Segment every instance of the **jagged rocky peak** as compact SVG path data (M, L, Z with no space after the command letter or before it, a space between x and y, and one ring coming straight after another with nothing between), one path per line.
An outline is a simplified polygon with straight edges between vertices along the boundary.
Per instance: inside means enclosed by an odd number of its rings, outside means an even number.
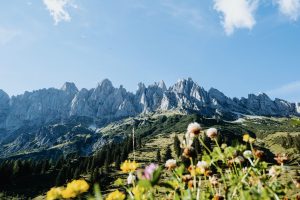
M108 79L106 79L102 80L99 84L99 87L104 88L113 88L113 86L112 82Z
M146 87L144 83L140 82L138 83L138 87L137 91L141 91L145 90Z
M10 98L8 94L2 90L0 88L0 105L4 103L8 103Z
M209 95L213 98L220 99L224 98L228 98L228 97L224 95L225 94L220 91L214 88L210 88L209 92L208 90Z
M167 89L167 88L164 81L162 80L158 82L155 82L154 84L155 86L163 90L164 91L168 90Z
M92 93L92 98L96 100L97 98L101 98L111 94L114 90L115 89L112 84L112 83L109 79L105 79L103 80L102 80L94 90L93 95Z
M299 113L300 115L300 103L298 102L296 102L296 109L297 113Z
M78 92L78 88L76 86L73 82L65 82L61 88L61 90L62 90L68 93L69 94L76 94Z
M172 91L182 94L188 95L189 96L191 92L191 90L195 87L193 86L200 87L190 78L186 79L179 79L176 84L172 86Z

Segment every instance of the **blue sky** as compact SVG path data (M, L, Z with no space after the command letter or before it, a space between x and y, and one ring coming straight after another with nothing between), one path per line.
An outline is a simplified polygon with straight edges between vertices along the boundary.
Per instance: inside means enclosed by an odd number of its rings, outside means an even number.
M249 93L267 92L272 98L278 97L293 101L300 101L300 0L153 0L127 0L121 1L109 0L35 0L28 1L12 0L0 2L0 87L10 95L14 95L41 88L55 87L59 88L66 81L73 81L79 89L83 87L90 88L95 87L102 79L109 78L115 86L122 85L130 91L136 91L138 81L148 84L164 79L168 87L179 79L190 77L200 85L207 89L214 87L231 97L238 97L245 96Z

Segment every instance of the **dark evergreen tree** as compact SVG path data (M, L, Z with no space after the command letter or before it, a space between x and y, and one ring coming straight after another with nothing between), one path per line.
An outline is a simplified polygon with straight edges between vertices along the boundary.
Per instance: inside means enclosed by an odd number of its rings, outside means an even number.
M74 179L78 179L80 175L80 169L81 168L77 167L74 172L73 180Z
M165 153L164 160L165 161L166 161L172 158L172 152L170 146L168 146Z
M115 162L115 166L117 170L120 169L121 161L120 156L117 156Z
M99 177L99 172L97 168L95 168L92 173L91 176L91 182L94 183L98 181Z
M159 164L161 161L161 154L159 149L157 150L156 159Z
M177 135L174 137L174 150L177 157L180 157L181 153L180 141Z
M192 146L193 146L195 150L198 155L201 154L201 146L198 138L194 138Z
M142 140L140 135L138 138L138 148L142 148Z
M21 167L21 163L20 160L16 160L16 162L15 160L13 166L12 170L13 168L12 175L14 176L18 176L20 172Z
M65 183L66 179L66 169L64 166L59 172L56 178L55 186L56 184L56 186L60 186Z

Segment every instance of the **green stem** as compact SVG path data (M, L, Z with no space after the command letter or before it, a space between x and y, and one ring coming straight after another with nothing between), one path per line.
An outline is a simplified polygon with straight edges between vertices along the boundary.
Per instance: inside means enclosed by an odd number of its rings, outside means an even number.
M213 153L211 151L205 144L201 138L199 138L199 139L201 143L210 154Z

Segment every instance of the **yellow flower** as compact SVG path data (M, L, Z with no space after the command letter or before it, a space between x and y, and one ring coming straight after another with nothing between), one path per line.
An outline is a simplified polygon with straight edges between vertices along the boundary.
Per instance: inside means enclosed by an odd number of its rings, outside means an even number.
M80 194L88 191L89 187L88 183L84 180L73 180L72 182L68 183L66 189L62 191L62 194L63 198L73 198Z
M53 200L58 199L60 198L62 194L61 194L63 190L64 189L60 187L54 188L56 187L52 188L47 192L47 196L46 199L49 200Z
M142 200L147 199L145 194L146 190L144 187L138 185L132 189L132 193L134 194L134 198L138 200Z
M243 137L243 141L246 142L252 143L256 140L253 138L249 136L251 135L247 134L244 134Z
M115 191L111 193L107 196L106 200L124 200L125 198L125 194L124 194L118 190Z
M84 180L74 180L70 183L68 183L67 188L69 188L73 190L74 192L79 193L83 193L88 191L89 187L88 183Z
M122 167L120 167L123 172L126 173L130 172L134 172L139 165L139 164L134 161L132 163L129 159L129 161L126 160L121 166Z
M66 188L66 189L62 191L62 197L66 199L73 198L75 198L77 195L77 193L73 190L70 188Z

